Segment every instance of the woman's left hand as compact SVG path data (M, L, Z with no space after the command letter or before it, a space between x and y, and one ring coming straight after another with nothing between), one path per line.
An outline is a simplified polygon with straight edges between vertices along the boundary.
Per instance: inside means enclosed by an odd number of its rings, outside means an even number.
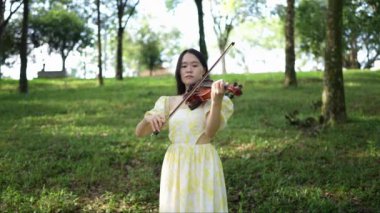
M225 84L223 80L222 79L213 82L211 88L211 101L215 103L220 103L222 102L225 91L224 84Z

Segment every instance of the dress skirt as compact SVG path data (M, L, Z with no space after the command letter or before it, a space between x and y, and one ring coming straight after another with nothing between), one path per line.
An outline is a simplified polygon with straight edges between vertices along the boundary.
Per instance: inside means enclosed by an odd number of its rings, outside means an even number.
M168 148L164 158L161 172L160 195L159 208L160 212L227 212L228 210L225 184L222 164L216 150L212 144L197 144L200 137L205 133L206 125L206 120L211 108L211 100L192 110L187 107L178 109L174 115L169 119L170 112L169 108L170 96L161 96L156 102L154 108L145 113L150 114L156 114L165 115L165 118L169 120L168 124L169 130L169 140L171 144ZM229 118L233 112L233 102L226 96L224 96L221 109L221 121L219 130L223 129L226 125Z
M164 158L161 174L160 193L160 201L159 212L228 212L226 191L222 164L217 152L212 144L188 144L176 143L169 146Z

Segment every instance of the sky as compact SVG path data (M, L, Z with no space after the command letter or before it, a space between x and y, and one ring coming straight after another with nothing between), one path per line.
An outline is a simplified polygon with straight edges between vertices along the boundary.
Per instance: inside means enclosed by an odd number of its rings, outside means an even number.
M175 28L179 30L182 34L182 38L180 41L182 47L199 49L198 42L199 38L197 12L196 6L193 0L183 0L177 7L174 12L168 12L165 5L165 1L140 0L138 13L142 16L148 16L152 17L150 24L153 30L161 30ZM231 35L230 41L236 42L234 48L241 50L249 61L249 72L270 72L283 70L285 65L284 50L280 49L266 50L259 47L247 50L245 43L240 41L239 32ZM61 70L62 62L60 55L55 54L47 55L47 46L33 50L28 59L28 66L27 70L28 80L37 77L37 72L42 69L43 64L45 64L45 70L50 71L57 71ZM72 53L68 56L66 66L69 71L77 70L77 74L83 77L95 77L97 70L97 62L93 60L94 49L88 49L84 54ZM209 56L209 68L216 60L220 54L216 44L216 38L212 26L212 21L209 12L209 2L205 0L203 4L204 14L204 21L207 47ZM1 71L4 77L19 79L20 61L18 57L13 67L2 66ZM231 57L226 55L227 71L230 73L245 73L244 69ZM104 67L106 77L113 77L115 72L112 63L110 54L108 54L108 63ZM286 0L267 0L267 13L278 4L286 4ZM167 63L167 68L170 72L174 72L174 66L177 58L174 58L171 63ZM221 72L221 63L219 63L212 72L217 74ZM125 75L128 76L133 75L133 71L126 70ZM131 27L133 22L137 23L137 20L130 20Z

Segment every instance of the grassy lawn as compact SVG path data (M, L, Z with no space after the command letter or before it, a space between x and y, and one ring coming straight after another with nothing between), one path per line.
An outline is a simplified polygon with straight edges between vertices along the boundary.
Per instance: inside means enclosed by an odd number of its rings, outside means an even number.
M134 129L146 110L150 110L158 96L175 94L175 83L173 77L141 78L127 78L122 81L107 79L104 87L98 87L96 80L44 80L40 79L29 81L30 93L25 96L17 93L18 81L1 79L0 85L0 212L142 212L158 210L159 183L161 164L168 144L167 129L156 137L138 138L134 137ZM223 162L227 189L229 210L235 212L380 212L380 72L348 71L344 73L347 114L350 118L346 124L328 128L322 128L312 134L287 123L284 115L298 109L300 118L317 117L320 111L313 109L312 102L320 100L322 91L322 72L297 73L299 88L287 89L282 87L283 73L213 76L213 80L222 78L229 82L236 81L244 85L242 96L234 99L235 111L226 128L215 137L214 142Z

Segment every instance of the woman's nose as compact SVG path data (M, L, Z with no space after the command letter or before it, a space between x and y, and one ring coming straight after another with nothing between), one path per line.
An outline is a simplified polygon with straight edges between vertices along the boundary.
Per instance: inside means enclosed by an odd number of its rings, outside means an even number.
M189 67L191 66L187 67L185 71L188 73L193 71L191 67Z

